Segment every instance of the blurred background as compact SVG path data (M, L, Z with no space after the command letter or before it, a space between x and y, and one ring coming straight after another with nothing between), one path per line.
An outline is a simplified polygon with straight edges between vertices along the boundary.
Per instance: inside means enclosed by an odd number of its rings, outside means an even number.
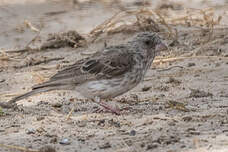
M211 20L217 21L219 16L219 24L223 25L227 23L228 5L226 0L35 0L37 1L29 0L13 0L9 1L5 0L1 0L0 3L0 45L2 48L21 47L33 38L35 33L26 27L26 23L30 23L40 31L43 37L49 33L64 32L71 30L75 30L81 34L87 34L93 30L96 27L120 12L132 10L147 9L153 9L153 19L158 18L158 14L169 24L173 24L177 25L182 24L188 24L191 26L204 26L208 20ZM130 24L131 20L128 18L121 16L117 20L123 24ZM149 14L143 14L144 16Z

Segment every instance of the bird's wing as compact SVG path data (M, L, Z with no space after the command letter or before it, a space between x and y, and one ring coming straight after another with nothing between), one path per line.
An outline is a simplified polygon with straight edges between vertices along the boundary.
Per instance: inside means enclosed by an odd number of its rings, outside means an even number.
M131 52L130 54L127 46L120 46L118 47L110 47L105 50L101 52L96 53L92 56L78 61L74 64L60 71L52 77L50 79L46 84L51 84L49 85L57 84L59 85L63 83L63 85L67 83L68 85L69 83L76 84L80 84L86 81L93 80L105 79L109 79L115 77L123 76L125 72L129 71L132 67L134 64L134 60ZM38 85L33 88L39 87L39 85Z

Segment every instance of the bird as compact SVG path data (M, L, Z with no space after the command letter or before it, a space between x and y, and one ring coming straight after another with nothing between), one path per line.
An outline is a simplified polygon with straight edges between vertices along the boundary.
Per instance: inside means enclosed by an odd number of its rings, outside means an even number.
M37 85L33 86L31 91L22 95L16 97L7 102L10 104L14 104L18 101L39 93L46 92L54 90L70 90L75 91L79 93L86 98L90 99L104 108L109 111L116 114L120 114L120 111L106 104L103 100L114 98L127 92L135 87L143 80L145 75L152 63L156 55L161 51L168 49L166 44L161 39L158 34L151 32L138 32L132 39L125 43L118 45L109 46L93 54L89 57L79 60L63 69L58 72L54 75L47 81Z

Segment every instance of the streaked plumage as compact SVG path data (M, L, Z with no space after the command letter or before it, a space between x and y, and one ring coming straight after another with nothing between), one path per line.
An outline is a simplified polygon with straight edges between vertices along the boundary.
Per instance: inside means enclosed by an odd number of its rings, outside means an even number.
M9 101L9 103L14 103L17 101L38 93L45 92L53 90L74 90L80 93L84 96L88 98L95 99L95 97L102 99L112 98L122 94L130 90L136 86L144 77L147 70L150 66L157 52L158 52L166 47L160 39L158 35L148 32L143 32L138 34L130 41L125 44L115 46L111 46L106 48L105 49L94 54L92 56L78 61L74 64L60 71L52 77L51 77L49 81L36 85L32 89L32 91L25 94L17 97Z

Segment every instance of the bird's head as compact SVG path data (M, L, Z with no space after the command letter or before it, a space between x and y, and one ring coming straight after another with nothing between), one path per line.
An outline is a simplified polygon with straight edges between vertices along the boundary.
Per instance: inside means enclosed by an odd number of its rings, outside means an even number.
M161 51L167 50L168 48L165 43L163 43L161 39L157 34L150 32L143 32L139 33L134 37L132 41L135 45L139 45L140 48L147 50L148 55L158 54Z

